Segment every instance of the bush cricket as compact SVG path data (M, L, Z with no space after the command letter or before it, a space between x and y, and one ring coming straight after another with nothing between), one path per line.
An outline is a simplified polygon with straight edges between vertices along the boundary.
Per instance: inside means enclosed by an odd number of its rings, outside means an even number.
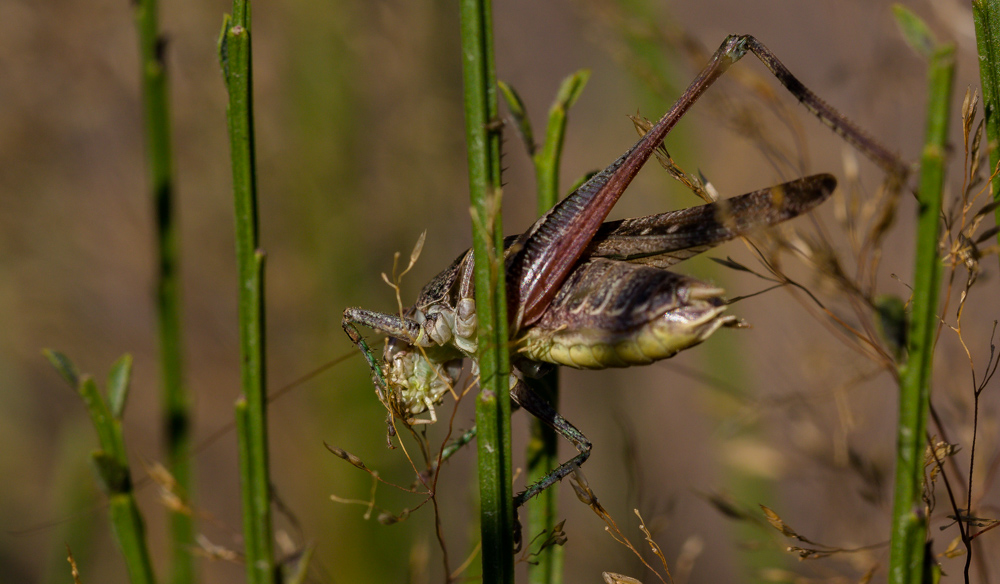
M721 288L666 270L672 265L729 240L795 217L819 205L833 192L837 181L829 174L814 175L719 202L635 219L604 222L613 206L677 121L711 84L749 51L812 113L901 184L909 169L893 154L799 82L771 51L750 35L727 37L710 61L671 108L634 146L541 217L523 234L506 238L504 256L510 326L511 363L510 395L514 403L545 422L575 446L579 453L515 497L515 508L572 472L587 460L592 446L587 438L524 384L523 377L538 377L556 365L587 369L641 365L664 359L697 344L722 327L739 326L736 317L723 314L727 306ZM463 359L477 356L476 318L472 277L473 257L470 249L424 287L413 306L396 315L355 308L345 309L341 325L368 361L379 398L395 416L409 424L436 422L435 410L460 375ZM380 364L354 325L362 325L389 336Z

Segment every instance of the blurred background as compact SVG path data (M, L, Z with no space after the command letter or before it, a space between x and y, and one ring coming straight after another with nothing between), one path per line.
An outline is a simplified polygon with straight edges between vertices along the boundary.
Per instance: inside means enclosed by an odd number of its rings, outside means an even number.
M134 354L135 376L124 428L136 473L162 458L153 282L153 219L145 172L136 32L127 1L9 0L0 4L0 444L0 581L70 582L65 546L71 547L86 583L126 581L87 459L96 442L82 403L41 357L41 348L61 349L100 380L118 355ZM857 581L874 568L874 581L884 581L895 445L896 387L890 375L863 357L803 294L777 289L732 307L753 329L721 331L700 347L653 366L618 371L564 372L561 412L595 443L584 471L592 488L637 548L645 549L633 509L638 508L680 581ZM379 277L427 231L421 259L402 282L403 303L470 244L456 4L437 1L254 3L254 70L262 239L267 262L268 373L272 392L354 350L338 324L347 305L394 312L396 295ZM593 70L589 83L570 115L562 174L563 191L586 172L605 167L636 140L629 113L657 119L704 63L679 47L678 38L696 41L712 52L729 33L754 33L804 82L909 162L919 159L924 126L925 64L902 42L887 1L677 0L514 0L494 5L497 75L520 91L538 135L561 79L581 67ZM288 391L270 407L273 483L287 513L276 519L286 551L310 542L317 547L311 577L316 582L441 582L444 572L429 505L395 526L364 519L365 506L331 502L330 496L367 500L371 477L327 453L323 441L344 448L394 482L408 484L413 476L400 450L386 450L384 411L375 398L364 361L355 356ZM161 5L170 77L181 244L186 381L195 398L196 443L230 424L239 387L233 219L224 89L216 57L216 39L227 3L179 0ZM702 171L723 196L733 196L813 172L833 172L844 186L854 175L842 141L803 111L754 58L735 67L765 81L786 109L745 118L739 105L763 92L726 79L680 123L667 144L687 172ZM235 436L231 431L198 449L195 506L200 530L214 545L241 551ZM604 570L653 581L634 555L604 532L604 524L563 485L560 513L567 518L566 582L600 582ZM959 106L967 85L979 87L974 34L968 2L941 0L910 4L941 38L958 44L950 198L961 192L962 154ZM973 383L968 360L954 333L944 328L935 367L934 401L953 441L963 445L955 468L968 475ZM446 466L438 494L451 570L458 567L477 541L474 448ZM998 387L988 387L981 397L974 492L982 515L997 517ZM520 139L509 125L505 135L504 226L519 233L535 216L533 171ZM991 328L997 316L996 258L987 258L961 321L979 380L989 357ZM904 192L875 277L878 292L908 297L915 204ZM652 163L614 210L613 219L699 204ZM800 534L828 546L872 549L802 563L781 549L795 543L760 523L758 504L768 505ZM136 478L158 569L166 564L165 510L151 481ZM802 232L823 233L850 263L851 247L837 213L841 199L794 223ZM761 290L767 283L699 259L677 269L717 282L736 296ZM938 554L958 535L940 487L932 534ZM243 567L230 561L206 559L199 564L205 582L242 582ZM1000 574L1000 534L982 536L979 582ZM377 506L397 512L422 500L382 485L376 493ZM874 197L884 175L861 160L856 192ZM787 253L784 269L821 293L829 291ZM746 246L737 242L707 254L756 265ZM526 415L514 414L515 465L523 465ZM960 581L964 558L942 559L949 583ZM793 156L791 165L761 153L771 140ZM723 499L754 514L755 521L722 514ZM469 399L454 419L459 430L473 423ZM830 307L850 323L854 313Z

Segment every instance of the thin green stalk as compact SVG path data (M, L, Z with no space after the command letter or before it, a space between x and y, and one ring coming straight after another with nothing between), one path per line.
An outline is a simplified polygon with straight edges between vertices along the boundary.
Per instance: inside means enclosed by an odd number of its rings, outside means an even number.
M543 215L559 200L559 171L566 130L568 110L580 95L590 75L589 70L581 70L565 79L549 112L545 141L541 149L535 151L530 124L520 99L512 88L501 83L500 87L515 117L535 167L538 208L538 214ZM540 534L548 534L546 545L534 555L528 570L528 579L531 584L557 584L562 581L564 549L550 538L557 537L558 515L558 489L544 490L528 504L528 541L535 541ZM527 484L534 484L559 465L558 450L559 437L556 431L538 419L531 419L530 439L527 448ZM530 388L558 411L559 381L558 369L554 369L541 379L525 379Z
M924 476L924 457L935 330L938 324L937 312L940 275L938 242L949 118L954 72L954 47L949 44L934 47L930 57L928 114L925 144L921 164L921 174L918 192L919 210L911 320L907 361L900 369L900 401L896 471L889 573L890 584L919 584L925 576L924 570L927 517L922 496Z
M513 582L513 535L514 531L510 436L509 361L505 285L502 254L503 234L500 218L500 134L494 129L498 114L490 0L461 0L460 5L464 95L470 188L473 218L473 243L475 262L475 294L478 323L478 363L480 378L480 390L476 405L478 460L480 491L483 575L485 583Z
M244 428L238 433L244 518L244 531L248 580L252 583L261 584L272 582L275 574L271 537L270 495L267 429L263 268L265 255L258 248L258 226L252 97L252 85L250 7L248 0L234 0L232 17L226 16L219 44L220 60L229 97L227 113L230 137L236 222L236 249L239 272L239 319L240 323L242 398L237 405L237 419Z
M109 494L109 510L113 531L126 563L131 584L152 584L156 582L153 572L145 535L144 523L130 485L127 492L115 494Z
M559 172L566 131L568 111L580 96L590 76L590 70L583 69L574 73L563 80L554 102L550 109L546 130L545 141L540 151L533 153L533 161L535 165L539 216L548 211L559 200Z
M1000 0L972 0L972 7L976 32L984 110L991 174L1000 162ZM991 186L994 200L1000 200L1000 175L993 178ZM995 212L998 224L1000 222L1000 206Z
M69 384L81 396L98 436L100 448L92 453L92 462L102 489L108 495L109 503L109 512L113 533L125 560L130 582L134 584L155 584L155 578L146 539L144 523L135 500L133 484L122 429L122 421L130 381L132 357L126 354L112 366L106 393L102 395L92 377L88 375L79 375L70 360L61 353L45 350L44 355Z
M554 430L536 418L530 420L530 434L526 455L527 467L526 484L534 484L542 479L560 464L558 453L559 436ZM526 505L528 516L527 526L528 542L539 542L535 538L542 534L547 534L548 538L557 537L558 515L558 488L549 488L540 493ZM532 556L533 560L528 567L528 583L533 584L558 584L563 581L564 547L547 540L547 545ZM559 378L558 369L554 369L540 379L525 379L529 387L558 411L559 401Z
M183 384L180 320L180 288L178 278L178 252L174 197L173 170L167 78L164 50L165 42L159 31L157 0L136 0L135 15L139 37L147 147L151 191L156 217L158 251L157 300L160 349L161 385L168 467L178 487L178 493L187 503L192 491L192 467L189 454L191 418L189 397ZM177 584L188 584L196 581L194 557L190 550L194 548L194 523L189 513L174 511L169 514L172 550L171 581Z
M239 438L248 434L249 430L249 419L247 402L244 397L239 397L235 405L235 426L238 439L238 470L242 485L247 485L248 477L252 477L252 456L250 450L250 441ZM249 529L245 526L254 524L254 499L246 495L248 490L245 486L242 490L241 505L241 512L244 529L245 546L247 558L247 581L252 584L263 582L258 573L250 568L254 565L250 558L251 550L255 553L260 547L258 530Z

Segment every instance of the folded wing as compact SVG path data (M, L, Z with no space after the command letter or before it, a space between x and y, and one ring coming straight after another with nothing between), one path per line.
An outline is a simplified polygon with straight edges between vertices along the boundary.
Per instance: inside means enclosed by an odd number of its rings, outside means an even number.
M818 174L710 204L632 219L604 223L583 256L601 257L665 268L712 248L726 241L787 220L809 211L827 199L836 187L836 179L828 174Z

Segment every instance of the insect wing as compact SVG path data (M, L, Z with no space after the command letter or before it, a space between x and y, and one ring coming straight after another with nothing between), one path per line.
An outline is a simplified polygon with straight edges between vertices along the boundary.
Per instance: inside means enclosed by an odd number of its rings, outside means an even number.
M650 265L661 268L666 268L729 240L787 220L809 211L826 200L836 187L836 179L828 174L818 174L718 202L644 217L604 223L587 250L587 255Z

